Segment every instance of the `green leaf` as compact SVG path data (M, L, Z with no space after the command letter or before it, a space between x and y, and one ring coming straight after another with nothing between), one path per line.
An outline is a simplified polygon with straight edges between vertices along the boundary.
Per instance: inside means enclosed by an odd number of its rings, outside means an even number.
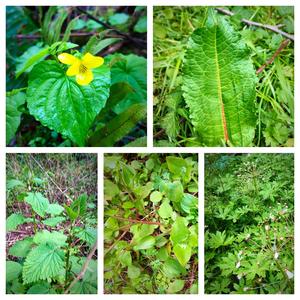
M45 57L49 55L50 51L49 52L50 48L49 46L45 47L41 47L38 43L37 45L32 46L22 54L23 55L16 59L19 63L16 67L16 78L18 78L22 73L26 72L30 72L34 65L35 65L39 62L45 59Z
M78 217L79 216L83 217L85 215L87 207L87 198L88 198L87 194L81 194L76 200L72 202L71 206L70 206L73 211L78 213Z
M186 224L185 219L186 218L181 217L177 217L175 221L172 226L170 237L171 240L174 245L180 243L184 242L188 239L189 235L189 230Z
M6 261L6 281L9 282L18 279L19 276L22 270L22 265L16 262L12 261Z
M132 265L132 259L130 251L123 251L119 256L119 260L123 266L128 266Z
M64 204L64 208L65 208L67 214L71 221L73 221L78 218L79 214L78 210L77 212L76 212L72 210L73 209L68 206Z
M168 288L167 293L172 294L176 293L182 290L184 286L185 282L184 280L180 280L178 279L176 280L171 283L170 284Z
M20 225L24 223L25 223L25 217L21 214L14 214L16 213L12 214L6 219L6 232L14 230Z
M134 92L126 95L123 100L118 103L113 109L115 113L119 114L125 111L132 105L138 103L142 103L146 104L147 98L147 60L143 57L138 56L133 54L128 55L118 54L113 54L115 55L110 55L107 59L111 67L111 74L112 84L121 83L125 82L130 85Z
M55 226L64 221L65 221L65 217L61 217L57 216L59 217L52 217L47 219L41 222L44 224L48 226Z
M15 179L10 179L12 180L7 180L6 184L6 188L7 190L11 190L17 187L25 187L25 185L22 181Z
M129 278L131 279L135 279L139 277L141 272L140 270L141 269L133 265L129 265L131 266L128 266L128 269L127 273Z
M162 198L162 194L158 191L155 191L151 193L150 197L150 201L156 204L160 202Z
M138 21L135 25L134 27L134 31L140 33L146 33L147 31L147 16L141 16Z
M37 213L39 216L44 217L49 205L49 203L48 199L44 197L41 193L34 192L30 192L24 199L26 203L30 204L35 213Z
M257 81L253 65L250 58L250 52L242 38L228 23L223 16L210 16L205 26L199 29L195 30L189 40L185 60L183 74L183 94L190 111L190 117L195 130L203 144L207 146L221 146L226 143L235 146L251 146L254 137L256 124L255 105L255 100L256 96L255 89Z
M158 211L159 216L165 219L166 218L170 218L172 216L173 210L171 206L170 205L168 200L164 200L160 207Z
M222 246L226 246L231 245L234 241L235 240L234 236L228 236L227 238L226 234L225 229L223 232L217 231L216 234L210 234L210 237L207 243L211 248L216 249Z
M188 262L190 259L192 252L192 250L190 246L186 244L176 244L173 248L174 253L176 257L182 266L185 267Z
M56 294L55 290L51 287L51 284L47 282L42 282L44 283L36 284L32 286L27 290L27 294Z
M31 114L45 126L62 134L69 138L76 144L80 146L84 146L88 131L96 116L104 106L109 94L110 80L110 71L106 65L93 69L94 79L88 86L81 86L77 84L74 77L67 76L61 65L54 61L45 61L36 64L30 73L27 94L28 107Z
M91 55L95 55L107 47L119 42L122 41L122 38L108 38L102 39L95 35L93 35L89 40L84 49L84 53L90 52L89 53L93 54Z
M177 202L179 203L181 201L184 194L183 193L183 187L181 182L179 181L175 181L172 183L168 183L166 186L166 194L167 198L171 200L173 202Z
M104 190L105 200L110 200L114 197L120 193L120 191L117 185L110 180L109 179L105 179L104 182Z
M33 239L30 237L16 242L9 250L9 255L15 256L18 257L26 257L30 250L31 250L33 243Z
M133 248L135 251L148 249L152 248L155 244L155 238L152 236L147 236L137 241L137 243Z
M91 246L96 242L97 236L97 231L95 228L89 227L85 227L87 228L80 228L75 234L75 236L82 240L86 242Z
M6 144L8 144L15 135L16 132L20 124L21 120L21 116L22 112L18 108L25 103L26 97L25 93L24 93L19 90L13 90L13 91L6 94Z
M37 232L34 237L32 241L36 244L44 245L43 244L53 245L54 246L61 247L66 245L67 236L62 233L63 232L56 231L50 232L47 230L42 230L44 231Z
M129 15L124 13L116 13L114 14L109 17L109 23L114 26L117 25L121 25L126 23L129 19Z
M22 277L23 275L23 283L28 284L42 280L50 280L61 274L63 274L64 270L64 252L53 245L41 244L32 250L27 257L24 263Z
M97 131L90 137L89 142L92 146L100 146L105 147L114 146L114 144L123 138L127 134L136 126L138 122L144 119L147 114L147 109L145 104L134 104L127 110L118 115L108 122L104 127Z
M49 204L49 205L46 212L50 214L52 216L56 216L61 214L64 210L64 208L60 205L56 203L52 203L54 204Z
M178 261L172 258L170 258L165 261L165 262L162 269L164 273L167 277L171 279L180 275L181 274L185 274L186 272L184 268L182 267Z

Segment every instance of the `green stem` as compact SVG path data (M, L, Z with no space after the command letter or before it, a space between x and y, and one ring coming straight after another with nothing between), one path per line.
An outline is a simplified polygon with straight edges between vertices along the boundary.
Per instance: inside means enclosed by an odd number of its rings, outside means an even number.
M32 210L33 219L34 229L34 233L38 232L37 231L36 216L34 211Z
M68 243L66 255L65 273L65 288L67 288L69 283L70 265L70 257L71 245L73 238L72 232L73 226L73 222L72 222L70 227L68 239Z

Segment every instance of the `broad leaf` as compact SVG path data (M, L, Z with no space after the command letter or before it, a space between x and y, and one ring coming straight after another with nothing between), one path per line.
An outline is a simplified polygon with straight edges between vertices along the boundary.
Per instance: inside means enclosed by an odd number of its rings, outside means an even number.
M15 135L16 132L20 124L22 112L19 109L20 106L25 103L26 97L25 93L24 93L19 90L14 90L11 92L7 93L6 98L6 144L8 144Z
M65 217L61 217L60 216L56 217L52 217L47 219L41 222L44 224L48 226L55 226L64 221L65 221Z
M159 191L155 191L151 193L150 197L150 201L154 203L155 203L155 204L160 202L162 198L162 195Z
M71 207L71 208L73 211L78 213L78 217L79 216L83 217L86 212L87 206L87 198L88 198L87 194L81 194L76 200L72 202Z
M199 136L202 143L207 146L218 146L226 144L236 146L251 146L254 136L256 123L255 108L255 93L256 77L248 48L242 38L228 23L223 17L210 16L205 26L194 31L188 42L188 49L185 58L183 84L184 97L190 111L190 116L196 132Z
M155 244L155 238L152 236L147 236L141 239L142 240L137 241L137 244L132 248L136 251L139 250L143 250L152 248Z
M27 94L29 112L45 126L62 134L69 138L76 144L80 146L84 146L88 131L96 116L104 106L109 94L110 80L110 71L105 65L93 70L94 75L94 79L88 86L82 86L78 85L73 77L68 77L61 65L53 61L44 61L37 64L30 73Z
M67 236L62 233L62 232L57 231L49 232L48 230L44 230L35 234L33 241L36 244L47 244L57 246L65 246L66 244Z
M51 284L47 282L43 282L43 283L36 284L32 286L27 290L27 294L56 294L55 290L51 287Z
M49 202L47 198L46 198L40 193L33 192L29 192L27 196L25 198L25 202L31 205L31 206L35 213L37 213L39 216L44 217L47 211L49 204Z
M33 282L37 282L41 280L48 280L52 279L60 274L63 274L64 268L64 252L53 245L42 244L33 249L29 254L26 259L24 263L22 277L23 275L23 283L28 284Z
M97 231L95 228L89 227L85 227L87 228L77 228L75 235L77 237L82 240L86 242L91 246L96 242L97 236Z
M173 225L172 226L170 237L171 240L174 245L180 243L181 243L187 240L189 236L189 230L185 222L185 219L182 217L177 217Z
M9 250L9 255L15 256L18 257L26 257L30 250L31 250L33 243L33 239L30 237L16 242Z
M166 218L170 218L172 216L173 210L171 206L170 205L168 200L164 200L160 207L158 211L159 216L165 219Z
M165 261L165 262L162 269L164 274L169 278L171 279L180 275L180 274L184 274L186 273L185 268L183 268L177 260L172 258L170 258Z
M11 214L6 220L6 231L11 231L16 229L18 225L25 223L25 217L23 215L19 214Z
M9 282L17 279L22 270L22 265L16 262L12 261L6 261L6 281Z
M60 205L56 203L54 203L49 205L46 212L50 214L52 216L56 216L60 214L64 211L64 208Z
M132 263L132 258L130 252L131 251L124 251L120 254L119 259L119 260L123 266L130 266Z
M141 272L140 270L141 269L133 265L129 265L131 266L128 266L128 276L130 279L134 279L139 277Z
M177 279L171 283L168 288L168 291L166 291L170 294L173 294L178 292L182 290L185 284L185 281L183 280Z
M13 189L17 187L25 187L25 185L22 181L15 179L10 179L12 180L7 180L6 185L6 189L9 190Z
M176 244L173 248L173 250L175 254L176 257L182 266L185 267L187 263L190 259L192 251L191 247L189 245L185 244Z

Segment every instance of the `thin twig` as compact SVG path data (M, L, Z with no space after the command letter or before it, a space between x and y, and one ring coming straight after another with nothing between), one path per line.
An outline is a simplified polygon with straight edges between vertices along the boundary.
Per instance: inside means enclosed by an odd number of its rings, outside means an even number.
M104 254L105 257L115 246L126 234L128 231L130 227L128 227L127 230L124 231L118 238L108 249Z
M81 279L82 279L84 275L88 268L88 266L97 248L97 240L91 250L91 251L87 257L87 258L81 270L77 276L71 283L67 289L65 290L64 294L68 294L74 285Z
M266 61L266 63L261 66L256 72L256 74L258 74L262 72L266 67L267 66L271 64L272 64L275 59L285 47L289 44L290 40L289 39L285 39L280 45L280 47L278 48L270 59Z
M163 225L163 224L159 222L155 222L149 221L139 220L127 218L125 218L117 216L112 216L112 218L115 218L119 220L126 221L132 223L138 223L152 225L159 225L159 226Z
M144 40L132 37L131 35L120 31L114 27L96 18L92 15L86 11L80 8L81 7L75 7L77 8L75 9L84 14L90 19L101 25L106 28L114 31L120 35L135 43L144 48L146 44L146 40L145 42Z
M279 29L282 25L274 25L264 24L257 22L251 21L243 18L242 20L241 18L241 22L249 26L254 26L263 28L274 32L280 34L285 37L293 41L294 41L294 36ZM229 16L233 16L234 14L234 13L228 10L221 8L216 8L217 11L221 13Z

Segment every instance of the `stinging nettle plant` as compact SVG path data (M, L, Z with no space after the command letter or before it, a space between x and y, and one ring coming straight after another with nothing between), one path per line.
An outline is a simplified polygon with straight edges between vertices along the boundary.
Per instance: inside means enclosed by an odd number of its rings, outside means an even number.
M33 234L18 241L9 249L8 255L15 260L6 260L6 285L7 293L19 294L24 293L30 294L97 293L97 261L91 258L86 258L80 255L80 248L83 244L93 255L96 250L96 244L97 232L92 223L92 218L87 208L90 204L88 194L82 194L69 204L62 206L55 201L51 202L43 195L45 180L30 175L27 184L17 179L11 179L7 181L7 193L12 193L18 197L18 203L24 203L29 209L29 213L25 215L20 212L10 214L6 221L6 233L16 230L19 225L33 222ZM82 275L80 275L82 267L86 262L87 266Z

